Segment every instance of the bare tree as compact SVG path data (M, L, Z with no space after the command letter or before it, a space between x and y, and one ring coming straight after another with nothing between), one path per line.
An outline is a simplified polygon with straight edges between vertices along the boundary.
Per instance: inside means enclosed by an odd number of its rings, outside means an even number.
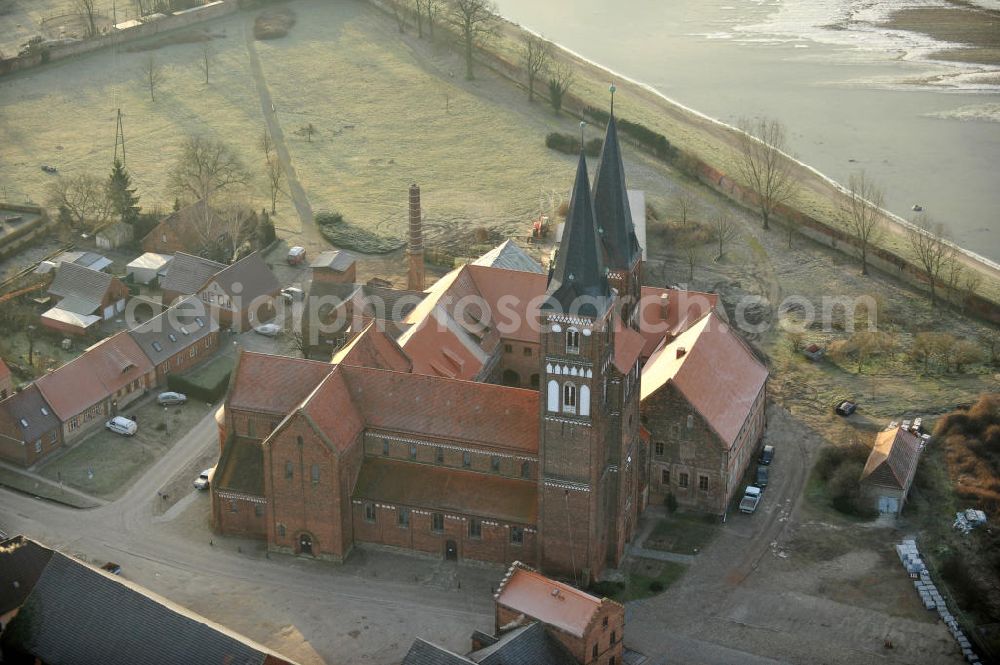
M989 355L989 362L993 365L998 364L998 351L1000 351L1000 329L994 328L990 328L979 335L980 341L987 350Z
M307 142L311 142L312 137L318 132L312 123L308 123L296 130L296 134L307 137Z
M529 102L533 102L534 85L539 76L547 70L551 55L551 44L546 40L536 35L529 33L525 33L521 48L521 57L524 69L527 75L529 92Z
M444 0L422 0L426 14L430 41L434 41L434 30L435 20L441 10Z
M418 30L418 38L423 39L423 27L424 15L423 10L424 0L413 0L414 7L415 11L414 12L416 17Z
M913 359L922 364L924 374L928 373L928 368L929 360L933 357L934 353L935 345L933 333L922 332L915 335L910 348L910 354Z
M97 36L98 32L96 21L98 14L96 7L96 0L75 0L74 7L78 16L87 23L87 37L93 37Z
M712 220L711 230L718 247L717 261L722 259L724 255L725 246L739 237L740 233L739 227L729 214L720 209L715 215Z
M494 34L497 17L497 7L491 0L451 0L451 4L446 18L459 32L465 53L466 69L466 79L471 81L474 77L473 70L473 53L476 45Z
M142 70L143 78L148 86L152 102L155 102L155 90L164 81L164 75L162 66L156 60L155 55L151 54L144 60Z
M755 194L757 206L761 215L764 229L769 229L769 220L779 205L787 203L797 195L799 183L794 174L792 161L785 156L786 141L784 127L778 120L752 119L741 119L736 168L745 185Z
M83 173L69 177L60 177L48 187L48 203L58 209L61 217L73 226L96 231L110 219L113 211L113 204L104 180L92 174Z
M282 184L284 176L284 171L276 154L275 156L267 158L266 165L266 173L271 199L271 214L276 214L276 201L278 194L282 192Z
M240 158L223 142L202 137L190 137L182 144L181 153L174 167L168 174L168 188L178 197L209 202L213 195L222 190L247 183L249 176Z
M927 217L922 215L913 220L914 226L908 230L908 239L911 250L929 285L932 306L936 304L936 289L947 272L950 266L957 258L955 247L946 241L946 234L944 226L939 223L934 223Z
M963 373L966 365L983 362L983 352L981 348L971 340L962 339L957 341L952 350L952 359L959 374Z
M209 79L210 69L214 62L215 58L215 53L210 41L203 41L201 48L201 57L199 61L199 65L204 74L205 80L205 84L209 85Z
M960 286L961 300L960 305L960 309L964 314L970 298L976 294L982 282L982 275L972 267L965 276Z
M263 132L260 142L260 146L264 154L265 160L270 161L272 152L274 148L273 140L269 131L266 128Z
M688 189L682 189L679 193L676 199L676 214L680 223L682 228L686 228L689 220L694 211L696 202L694 195Z
M427 14L427 31L432 41L434 41L434 24L437 17L441 12L441 8L444 4L444 0L421 0L424 6L424 10Z
M401 34L405 34L406 21L405 10L400 0L391 0L390 5L395 19L397 23L398 32Z
M688 268L688 283L693 282L693 275L695 267L701 262L703 255L703 247L696 239L688 237L682 242L680 247L683 260Z
M555 68L550 74L548 85L550 97L550 104L557 115L560 112L564 96L572 84L573 80L573 72L568 66L562 65Z
M849 205L845 220L849 231L859 243L857 249L862 266L861 275L868 275L867 258L869 247L879 241L884 234L885 227L882 209L884 202L884 194L881 188L867 177L863 170L849 176Z

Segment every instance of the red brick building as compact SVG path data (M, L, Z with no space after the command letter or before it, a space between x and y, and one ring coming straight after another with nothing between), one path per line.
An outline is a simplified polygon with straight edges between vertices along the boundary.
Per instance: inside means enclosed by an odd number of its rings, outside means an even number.
M646 364L642 377L642 411L644 424L651 435L650 501L660 502L672 494L681 508L722 515L741 490L744 474L754 458L765 428L766 389L767 369L742 340L715 312L702 318L654 354Z
M62 443L62 432L61 423L35 385L30 385L23 390L0 401L0 459L25 467L31 466L60 447Z
M156 375L151 362L127 332L123 331L94 345L77 358L36 380L35 384L62 425L62 439L65 444L71 444L93 429L102 426L106 420L143 395L150 388L156 385Z
M544 571L587 582L620 563L650 494L650 437L640 429L640 402L645 361L713 311L715 296L643 287L641 254L628 204L614 121L610 123L592 194L585 159L581 156L560 248L550 274L486 265L466 265L451 272L411 301L393 300L393 314L371 315L365 304L360 324L345 327L353 341L327 363L243 353L234 372L225 410L221 458L213 486L213 521L221 532L263 537L271 550L343 560L357 544L374 543L452 557L509 563L519 559ZM341 302L351 302L356 288Z
M472 635L472 651L465 657L423 640L417 638L401 665L455 665L481 663L548 665L623 665L625 616L623 605L606 598L598 598L566 584L548 578L519 562L513 563L495 595L495 624L493 636L478 631Z

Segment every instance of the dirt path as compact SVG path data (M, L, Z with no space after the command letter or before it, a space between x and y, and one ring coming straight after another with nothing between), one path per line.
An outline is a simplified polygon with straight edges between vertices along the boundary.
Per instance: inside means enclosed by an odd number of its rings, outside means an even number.
M285 174L285 179L289 194L301 222L301 234L312 246L321 246L326 243L321 237L314 223L313 212L305 191L297 177L272 98L268 87L254 42L252 17L248 17L243 29L252 77L261 102L261 111Z

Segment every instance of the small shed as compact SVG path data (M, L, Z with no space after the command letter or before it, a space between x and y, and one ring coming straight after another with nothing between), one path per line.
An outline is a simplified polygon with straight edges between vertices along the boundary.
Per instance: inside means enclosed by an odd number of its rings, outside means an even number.
M97 247L108 249L113 249L121 246L129 242L133 239L133 227L123 222L119 222L104 228L96 234L95 239Z
M126 276L132 276L134 283L144 284L148 284L164 276L173 259L173 256L151 252L146 252L129 263L126 267Z
M863 493L879 513L900 514L916 471L921 449L920 437L896 425L878 434L861 476L860 482Z
M102 316L75 313L55 306L43 313L40 317L41 325L64 334L85 335L93 330L102 320Z

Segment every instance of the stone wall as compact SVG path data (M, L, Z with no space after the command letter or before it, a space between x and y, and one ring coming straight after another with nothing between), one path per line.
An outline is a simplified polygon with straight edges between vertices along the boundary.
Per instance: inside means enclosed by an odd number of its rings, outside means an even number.
M222 17L234 13L238 8L236 0L222 0L218 3L195 11L184 11L172 14L160 19L122 30L116 30L94 38L71 43L54 45L46 48L47 57L40 53L3 60L0 60L0 75L22 70L112 46L119 45Z

